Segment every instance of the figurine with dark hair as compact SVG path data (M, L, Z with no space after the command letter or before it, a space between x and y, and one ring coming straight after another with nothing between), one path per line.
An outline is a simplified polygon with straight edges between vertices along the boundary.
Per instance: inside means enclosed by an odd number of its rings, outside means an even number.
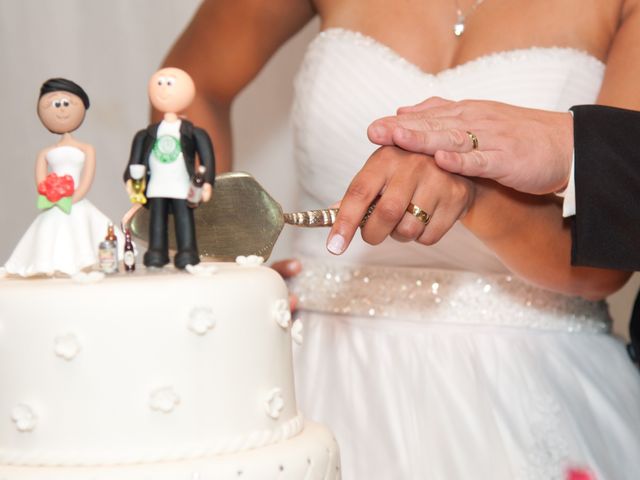
M79 85L67 79L53 78L42 85L36 111L44 126L53 133L61 135L58 142L40 151L36 161L35 177L38 194L38 208L42 210L23 236L5 265L7 273L21 276L65 274L72 275L97 263L97 247L111 221L85 198L91 186L95 172L95 151L91 145L79 142L71 135L82 123L90 103L88 95Z
M195 86L190 76L178 68L164 68L155 73L151 78L148 85L149 98L153 106L165 115L163 120L138 132L134 138L129 162L124 176L130 196L134 193L132 189L132 172L142 169L146 184L144 195L148 200L145 205L150 209L149 247L143 258L144 265L148 267L162 267L169 262L168 249L168 214L173 213L178 250L173 262L177 268L183 269L189 264L194 265L200 262L196 241L193 208L189 207L188 196L192 180L196 173L196 152L204 171L204 181L201 200L206 203L211 197L215 174L215 158L210 138L206 132L176 115L190 105L195 95Z

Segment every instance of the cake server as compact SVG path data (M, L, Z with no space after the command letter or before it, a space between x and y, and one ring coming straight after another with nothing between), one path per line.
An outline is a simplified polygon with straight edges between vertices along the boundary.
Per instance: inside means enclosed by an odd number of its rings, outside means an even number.
M259 255L266 259L270 256L277 239L285 224L303 227L324 227L333 225L339 209L333 208L291 213L284 213L282 208L256 180L252 175L242 172L232 172L217 175L211 201L202 204L194 210L198 248L202 258L219 261L234 261L238 255ZM130 228L134 236L143 241L148 241L149 221L149 211L136 204L125 216L122 221L122 228ZM170 248L175 249L174 227L170 216L169 229ZM375 206L375 201L370 207L361 224L365 222Z

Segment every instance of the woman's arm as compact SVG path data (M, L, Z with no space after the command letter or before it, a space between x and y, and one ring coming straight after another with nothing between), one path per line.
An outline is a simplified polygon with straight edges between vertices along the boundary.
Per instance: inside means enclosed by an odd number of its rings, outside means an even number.
M622 10L620 24L610 48L606 62L607 66L603 83L596 103L635 110L640 110L640 0L625 0Z
M613 270L571 266L571 240L570 223L562 217L560 205L557 199L546 196L534 196L520 193L486 180L476 180L476 201L461 223L497 254L501 260L510 270L531 282L545 288L567 294L582 296L589 299L602 299L622 287L629 277L630 273Z
M36 190L40 183L45 180L48 173L48 168L46 158L46 154L49 149L49 147L40 151L37 156L36 160L35 169L35 174Z
M306 0L205 0L186 29L173 46L164 63L167 66L179 67L189 73L196 85L196 98L185 114L197 126L206 130L212 138L216 152L216 168L218 172L228 171L231 166L230 110L233 99L258 73L279 47L305 25L315 14L311 2Z
M91 145L83 145L81 147L85 154L85 160L81 176L79 183L76 187L73 196L73 203L80 201L88 192L93 182L95 175L96 160L95 155L95 148Z

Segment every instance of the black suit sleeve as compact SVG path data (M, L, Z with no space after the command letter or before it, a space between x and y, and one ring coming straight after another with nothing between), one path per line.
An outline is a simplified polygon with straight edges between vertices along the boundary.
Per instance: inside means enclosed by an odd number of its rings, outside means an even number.
M572 108L574 116L574 132L576 215L573 223L572 264L632 271L640 270L640 112L602 106L586 105Z
M206 168L205 175L205 182L210 183L213 187L215 180L215 156L212 143L209 136L206 131L200 128L194 127L193 131L193 135L195 142L197 151L200 159L200 163Z
M146 128L137 132L132 143L129 161L125 170L123 176L125 183L131 178L129 170L129 165L139 164L144 163L143 154L144 144L144 140L147 132Z

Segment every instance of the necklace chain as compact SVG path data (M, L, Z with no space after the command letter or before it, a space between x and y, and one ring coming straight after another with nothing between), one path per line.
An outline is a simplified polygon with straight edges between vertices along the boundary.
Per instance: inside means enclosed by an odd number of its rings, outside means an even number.
M459 0L456 0L456 21L453 28L454 36L459 37L464 33L465 27L465 23L467 19L485 0L476 0L465 15L460 7Z

